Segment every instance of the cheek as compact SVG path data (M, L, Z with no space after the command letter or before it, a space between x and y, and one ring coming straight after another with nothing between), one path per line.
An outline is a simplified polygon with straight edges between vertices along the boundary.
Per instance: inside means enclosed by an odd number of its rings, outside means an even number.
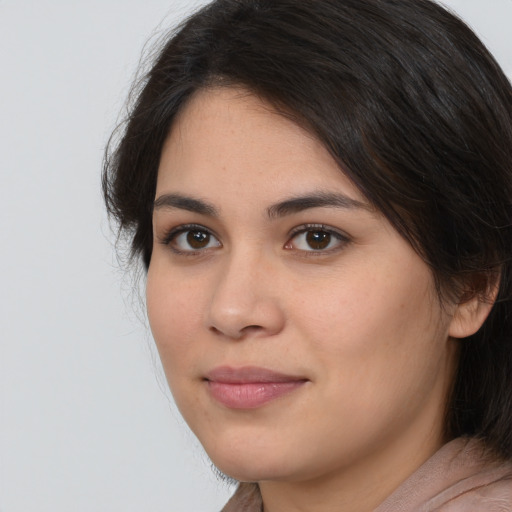
M418 334L432 330L432 319L437 316L435 305L432 301L430 276L426 272L402 279L389 278L387 273L376 271L372 274L372 266L367 266L362 272L342 270L325 282L323 287L316 288L303 283L293 291L292 296L295 320L300 323L300 329L320 341L326 351L336 351L342 348L357 351L372 350L378 345L406 343L412 334ZM408 276L407 267L403 272Z
M448 322L437 301L430 272L423 263L413 257L409 260L401 260L388 272L378 268L378 263L364 266L364 272L348 271L339 273L335 280L331 280L328 288L296 300L298 331L307 334L310 353L317 357L333 387L341 386L349 396L352 391L361 403L378 401L385 395L392 395L402 388L428 388L437 373L436 368L445 356ZM301 297L297 290L294 296Z
M415 273L416 279L407 279L398 283L394 280L348 275L327 293L311 295L308 301L297 301L297 308L301 307L301 315L295 315L299 322L298 331L306 333L308 345L305 351L314 363L315 376L323 397L318 402L318 411L314 416L318 429L329 432L332 445L346 446L347 438L356 452L371 447L372 439L376 442L403 430L420 416L423 409L435 416L437 412L437 403L441 404L445 391L443 374L447 373L446 334L441 311L431 293L431 279L428 273ZM332 411L330 418L325 420L324 410Z
M159 272L158 265L149 268L147 280L146 297L148 317L152 333L166 373L169 379L176 369L182 368L185 360L193 358L191 351L192 343L197 335L197 329L201 322L201 296L196 292L197 288L189 286L164 272Z

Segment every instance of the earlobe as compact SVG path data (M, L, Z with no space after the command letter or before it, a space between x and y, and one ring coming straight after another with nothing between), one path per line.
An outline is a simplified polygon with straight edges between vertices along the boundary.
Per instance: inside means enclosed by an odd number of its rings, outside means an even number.
M450 325L449 335L454 338L464 338L475 334L483 324L487 318L493 306L497 296L499 288L499 278L497 278L493 284L484 293L473 293L471 297L467 299L462 299L457 306Z

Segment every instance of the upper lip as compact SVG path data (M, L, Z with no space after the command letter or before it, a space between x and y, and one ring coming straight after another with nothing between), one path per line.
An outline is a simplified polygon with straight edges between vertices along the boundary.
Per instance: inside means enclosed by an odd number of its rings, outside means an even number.
M213 369L205 375L205 380L216 382L231 384L258 383L276 383L300 381L307 381L305 377L277 372L266 368L253 366L234 367L226 366L221 366Z

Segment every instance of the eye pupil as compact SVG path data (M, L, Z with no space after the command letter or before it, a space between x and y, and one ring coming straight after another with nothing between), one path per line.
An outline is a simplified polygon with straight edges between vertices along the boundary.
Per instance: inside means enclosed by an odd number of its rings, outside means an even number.
M330 244L331 240L331 234L327 232L323 231L309 231L306 235L306 240L308 244L312 249L319 250L325 249Z
M200 249L205 247L209 244L210 240L210 235L203 231L196 230L192 230L187 233L187 242L192 248L196 249Z

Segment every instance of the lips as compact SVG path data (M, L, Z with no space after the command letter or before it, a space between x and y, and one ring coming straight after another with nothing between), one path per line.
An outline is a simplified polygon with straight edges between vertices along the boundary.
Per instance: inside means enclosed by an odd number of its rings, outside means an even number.
M286 395L302 387L308 381L304 377L289 375L276 372L264 368L250 367L235 368L224 366L216 368L207 374L204 380L213 399L230 409L255 409Z

